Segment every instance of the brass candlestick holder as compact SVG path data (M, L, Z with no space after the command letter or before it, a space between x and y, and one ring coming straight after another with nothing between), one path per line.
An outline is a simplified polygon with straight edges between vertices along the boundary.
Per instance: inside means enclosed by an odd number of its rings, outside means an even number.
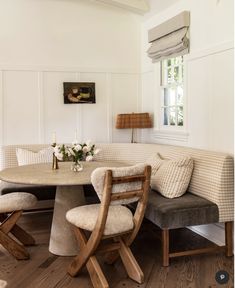
M55 170L59 169L58 162L58 160L56 156L55 157L55 153L53 153L53 160L52 165L52 169Z

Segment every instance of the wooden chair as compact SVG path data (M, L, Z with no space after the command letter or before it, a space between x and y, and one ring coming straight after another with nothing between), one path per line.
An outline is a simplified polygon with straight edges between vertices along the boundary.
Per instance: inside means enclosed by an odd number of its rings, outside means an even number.
M23 245L34 245L35 241L33 237L16 224L24 209L30 208L36 204L37 198L33 195L29 193L21 192L14 192L16 193L11 193L0 196L0 244L11 254L18 260L29 259L29 254ZM10 233L14 235L22 244L16 241L11 237Z
M76 237L80 245L80 252L74 259L68 268L68 273L72 276L76 276L81 270L86 265L94 287L105 288L109 287L108 283L96 258L96 253L106 253L107 259L112 259L111 263L116 259L119 254L129 277L139 283L143 283L144 279L144 275L133 255L129 247L137 235L143 219L147 201L150 184L151 167L144 164L139 164L131 167L107 168L98 168L92 173L91 180L101 202L100 204L95 204L77 207L68 211L66 215L67 220L73 225ZM138 200L138 204L134 215L126 206L120 205L130 203ZM89 237L86 237L85 230L92 232Z

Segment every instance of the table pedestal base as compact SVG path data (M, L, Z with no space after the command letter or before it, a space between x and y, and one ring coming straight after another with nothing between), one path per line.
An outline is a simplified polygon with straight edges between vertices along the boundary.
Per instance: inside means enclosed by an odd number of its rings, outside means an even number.
M49 247L49 251L55 255L64 256L73 256L77 255L79 250L78 243L72 230L72 227L66 219L65 216L67 211L73 208L78 206L85 205L85 199L84 195L83 186L58 186L56 192L54 211L52 223L50 240Z

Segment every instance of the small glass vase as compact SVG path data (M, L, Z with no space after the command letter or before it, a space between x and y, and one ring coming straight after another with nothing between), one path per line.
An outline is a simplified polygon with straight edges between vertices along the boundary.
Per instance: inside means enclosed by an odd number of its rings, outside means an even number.
M75 172L79 172L83 170L83 168L82 164L78 161L79 162L73 162L71 166L71 170Z

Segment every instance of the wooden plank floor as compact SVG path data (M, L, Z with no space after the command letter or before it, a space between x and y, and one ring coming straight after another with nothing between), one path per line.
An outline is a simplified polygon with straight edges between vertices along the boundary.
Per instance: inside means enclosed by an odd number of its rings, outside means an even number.
M111 287L116 288L184 288L210 288L214 287L233 288L233 258L227 258L221 253L209 255L176 258L171 261L171 267L163 268L161 265L160 241L158 240L159 232L157 228L149 222L145 221L139 234L132 246L132 250L144 272L145 276L145 283L141 285L134 282L128 278L121 262L118 260L116 264L110 266L103 263L102 256L99 260ZM78 288L88 288L92 287L87 271L85 269L79 277L73 278L66 274L66 269L72 258L70 257L58 257L48 252L48 242L52 215L49 211L44 213L25 214L20 221L21 226L30 231L36 240L37 246L28 248L32 259L25 261L18 261L11 257L0 245L0 279L6 280L8 284L7 288ZM192 246L192 243L198 245L203 243L208 245L208 241L187 229L179 229L174 232L174 239L173 244L177 242L180 245L174 245L175 249L185 245ZM230 278L228 283L224 285L217 284L215 278L215 273L219 270L226 270L229 274Z

